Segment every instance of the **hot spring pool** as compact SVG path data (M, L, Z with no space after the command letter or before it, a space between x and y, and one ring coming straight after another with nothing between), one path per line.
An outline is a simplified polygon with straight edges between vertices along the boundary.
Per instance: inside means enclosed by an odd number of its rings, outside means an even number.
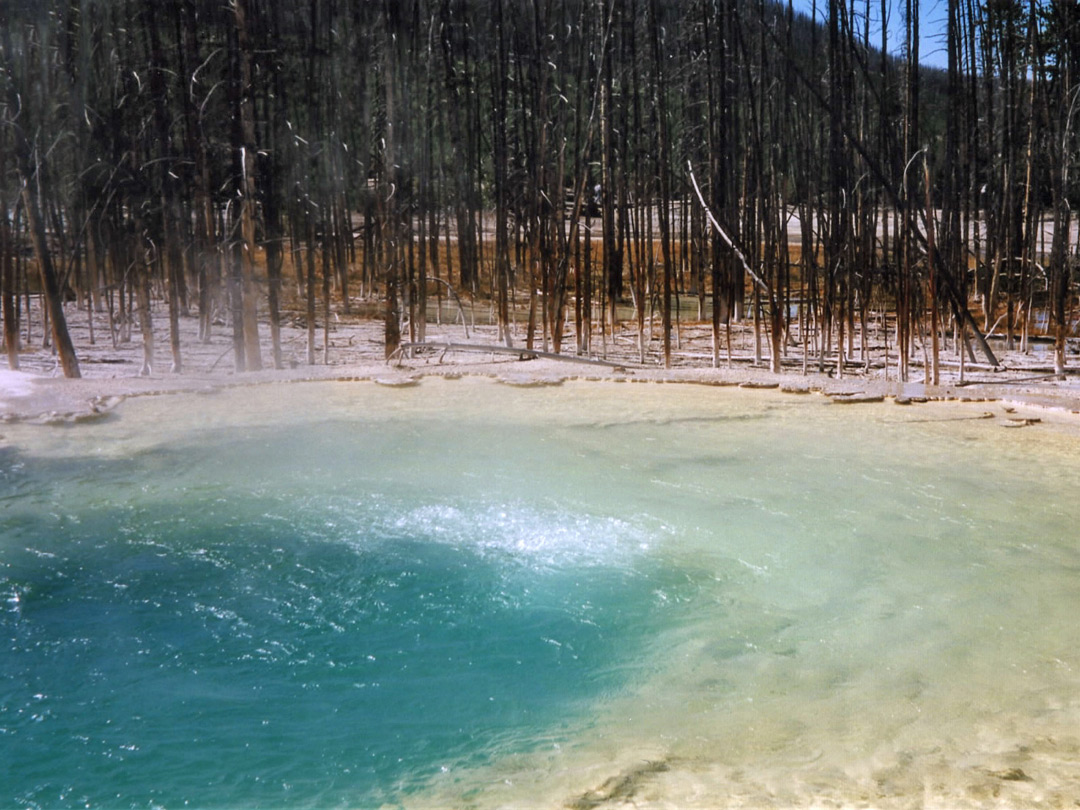
M1004 430L999 405L835 406L821 399L692 386L576 383L525 390L485 380L430 380L404 390L363 383L309 383L129 400L104 422L69 427L5 425L0 455L0 807L591 807L842 806L904 807L1071 806L1080 799L1080 435L1069 423Z

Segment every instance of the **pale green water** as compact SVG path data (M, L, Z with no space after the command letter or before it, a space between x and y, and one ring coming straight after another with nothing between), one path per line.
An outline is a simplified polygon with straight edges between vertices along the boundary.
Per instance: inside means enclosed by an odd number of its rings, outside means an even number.
M12 806L429 806L595 806L604 796L645 806L1069 806L1080 797L1080 499L1080 441L1074 426L1037 425L1017 431L969 417L999 405L833 406L822 399L688 386L573 383L525 391L487 381L429 381L408 390L358 383L307 384L129 401L107 422L68 429L10 425L0 453L0 807Z

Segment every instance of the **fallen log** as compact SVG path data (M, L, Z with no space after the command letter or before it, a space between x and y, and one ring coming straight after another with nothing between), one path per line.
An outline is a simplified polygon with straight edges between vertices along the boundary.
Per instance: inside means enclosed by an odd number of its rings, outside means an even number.
M456 351L517 355L520 359L535 358L597 366L626 371L629 364L571 355L567 355L525 348L509 347L503 345L442 342L407 342L401 344L398 348L387 360L400 359L404 355L419 349L427 349L442 350L444 357L447 352Z
M962 386L964 387L976 385L1008 385L1051 380L1064 380L1066 374L1052 373L1033 376L1004 380L979 380L961 381L953 384L958 387Z

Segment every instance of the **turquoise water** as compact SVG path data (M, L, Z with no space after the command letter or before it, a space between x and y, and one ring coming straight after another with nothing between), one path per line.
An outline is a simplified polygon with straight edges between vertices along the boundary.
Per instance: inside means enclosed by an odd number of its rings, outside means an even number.
M365 384L315 384L130 401L105 422L74 427L9 426L0 456L0 807L200 807L557 806L602 795L615 777L640 805L714 806L725 802L906 801L929 795L952 807L1006 791L1002 806L1067 800L1077 761L1080 695L1078 438L1070 424L1003 431L1001 419L972 419L993 406L831 408L821 400L686 387L573 384L525 391L486 381L430 381L402 391Z
M486 498L479 483L436 494L383 478L377 461L380 453L415 452L416 425L400 425L375 435L344 422L314 423L282 439L268 426L232 438L227 430L121 459L58 458L37 464L11 453L4 483L3 596L2 731L5 789L0 805L193 806L379 804L439 771L481 761L495 750L526 750L581 719L592 702L625 685L624 672L661 612L649 596L673 575L648 561L609 566L599 555L633 541L635 532L614 517L565 512L551 503ZM426 440L446 447L438 426L426 425Z

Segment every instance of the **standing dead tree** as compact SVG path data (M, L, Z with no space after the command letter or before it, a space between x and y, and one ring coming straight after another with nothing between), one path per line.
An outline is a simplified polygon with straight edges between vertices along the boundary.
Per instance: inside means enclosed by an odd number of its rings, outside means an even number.
M21 186L21 196L38 264L45 304L51 325L53 341L65 378L81 377L79 362L68 331L63 302L63 291L50 247L44 210L46 181L43 176L44 156L33 145L24 128L29 113L24 107L24 98L29 102L30 96L21 85L15 62L20 58L15 49L12 29L14 20L8 19L0 28L0 80L5 84L3 97L6 104L4 125L11 131L17 172ZM33 52L34 47L25 30L21 46L22 65L25 72L41 61ZM10 240L10 233L5 223L5 234ZM41 106L45 106L45 99L39 99Z

